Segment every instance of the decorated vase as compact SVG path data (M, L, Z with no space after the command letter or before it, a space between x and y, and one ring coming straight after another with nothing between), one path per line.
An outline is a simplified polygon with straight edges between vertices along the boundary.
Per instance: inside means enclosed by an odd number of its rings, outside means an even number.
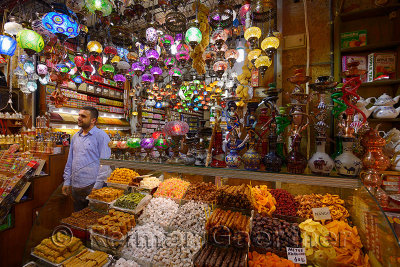
M343 152L341 155L337 156L334 162L335 162L335 167L337 172L341 175L354 177L358 176L362 168L362 163L360 159L354 155L352 151L353 143L353 138L343 138L342 142L343 146Z
M325 138L317 138L316 144L317 146L316 152L313 155L308 162L308 165L312 173L319 175L324 175L329 176L330 173L335 165L334 162L325 151L325 145L326 143Z

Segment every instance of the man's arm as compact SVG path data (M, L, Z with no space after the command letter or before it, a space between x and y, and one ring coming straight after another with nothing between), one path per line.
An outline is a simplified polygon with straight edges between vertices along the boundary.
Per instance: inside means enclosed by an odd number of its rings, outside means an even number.
M71 175L72 169L73 151L73 140L74 138L72 136L71 140L68 157L68 159L65 167L63 176L64 180L64 181L62 189L62 193L65 195L71 195Z
M107 165L100 165L99 172L97 176L94 188L97 189L101 188L103 185L105 180L110 176L111 172L111 168ZM109 136L104 132L104 133L100 142L99 140L100 159L106 159L110 158L111 154L111 150L108 145L108 144L110 140Z

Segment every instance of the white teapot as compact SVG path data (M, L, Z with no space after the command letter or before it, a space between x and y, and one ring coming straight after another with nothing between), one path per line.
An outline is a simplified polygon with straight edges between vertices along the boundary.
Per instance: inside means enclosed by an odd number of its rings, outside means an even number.
M375 106L373 106L368 109L365 107L371 103L371 100L375 100L376 102L376 98L374 97L372 97L365 99L361 97L357 102L356 105L358 109L360 109L365 115L367 119L377 107Z
M399 101L400 97L400 95L393 98L385 93L379 97L373 105L377 107L374 111L372 115L374 118L381 119L387 119L396 118L400 113L400 108L399 106L396 110L393 106L395 104Z
M392 128L391 130L386 133L384 131L380 131L380 133L383 133L383 138L385 138L387 143L384 149L385 154L389 156L389 157L393 157L395 150L398 145L400 145L400 130L396 129L397 128Z

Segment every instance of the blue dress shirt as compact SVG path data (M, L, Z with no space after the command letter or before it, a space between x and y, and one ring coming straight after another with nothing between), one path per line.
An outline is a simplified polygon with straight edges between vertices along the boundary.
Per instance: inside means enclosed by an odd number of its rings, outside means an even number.
M72 137L70 147L68 158L65 168L63 177L64 179L64 186L70 186L78 188L82 188L94 184L94 188L98 189L102 187L105 180L110 174L111 170L109 166L100 165L100 159L108 159L111 154L111 150L108 145L110 138L104 131L94 126L85 136L82 132L82 129Z

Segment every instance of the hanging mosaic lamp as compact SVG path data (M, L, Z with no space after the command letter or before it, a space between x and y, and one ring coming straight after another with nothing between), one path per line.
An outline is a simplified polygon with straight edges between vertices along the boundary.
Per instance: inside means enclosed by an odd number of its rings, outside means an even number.
M31 56L36 53L38 53L42 51L44 47L44 41L41 35L40 35L34 31L26 29L25 29L18 32L16 40L19 46L30 56Z
M140 57L139 60L144 66L149 66L150 64L150 60L146 57Z
M261 56L256 59L254 64L257 69L259 69L260 72L262 77L264 77L265 71L269 68L267 67L271 66L272 62L269 56Z
M74 62L76 66L78 69L79 71L81 67L85 64L86 60L83 55L84 54L78 53L77 54L74 58Z
M205 52L204 52L203 56L203 60L204 60L209 70L210 68L211 70L211 67L214 62L216 58L216 53L213 51L207 51Z
M153 45L157 43L158 39L158 34L156 29L152 27L150 27L146 29L146 39L148 43Z
M137 53L133 51L130 51L127 55L127 57L130 63L132 63L136 61L139 57Z
M69 16L65 14L56 12L49 12L43 16L42 21L43 24L47 30L55 34L59 40L63 43L66 39L70 38L74 38L79 35L79 24Z
M276 51L279 46L280 42L278 38L274 36L272 32L270 32L266 38L262 41L261 46L262 50L264 50L268 57L269 55L270 59Z
M174 42L174 40L172 36L165 34L160 38L160 39L162 46L168 51L170 50L171 46Z
M4 35L0 35L0 55L2 55L13 56L15 52L17 44L17 42L12 38L8 36Z
M132 65L132 70L134 71L135 75L140 76L141 76L144 70L145 70L145 66L140 62L134 62Z
M142 83L146 85L151 85L149 84L154 83L155 79L153 75L149 74L145 74L141 77L142 79Z
M101 69L103 71L105 78L111 79L113 76L115 72L115 67L110 64L104 64Z
M14 36L18 34L19 31L23 30L23 28L21 24L17 23L15 17L10 17L8 22L4 24L4 32L6 33Z
M224 43L225 43L228 38L228 34L222 29L217 29L213 34L211 38L211 43L213 43L220 49Z
M160 81L159 80L163 72L161 68L156 66L154 68L153 66L150 70L150 72L154 77L156 81Z
M40 61L37 65L36 69L37 73L40 77L43 77L48 74L48 68L46 64L41 62Z
M106 46L103 51L104 53L111 62L112 57L113 58L118 53L116 48L113 46Z
M119 71L119 72L123 73L127 72L130 68L131 67L130 64L125 61L121 61L117 63L117 68Z
M178 83L180 79L180 78L182 75L182 70L176 67L174 67L169 70L169 74L172 78L175 83Z
M249 42L253 50L254 49L258 47L258 41L262 34L261 29L257 27L251 27L247 29L244 34L245 39Z
M190 57L188 52L185 50L181 50L176 54L176 58L183 68L185 66L188 61Z
M234 49L230 49L225 52L225 59L228 60L230 67L232 68L239 56L239 52L238 51Z
M228 50L228 48L227 44L224 43L221 48L216 47L218 46L213 46L213 50L216 52L216 56L221 59L223 59L226 51Z
M122 87L126 80L125 76L121 74L115 74L113 78L116 83L117 81L117 85L120 87Z
M251 7L250 4L245 4L240 8L239 13L240 23L243 25L245 25L246 19L246 15L251 11Z
M202 41L202 34L200 30L195 26L192 26L186 31L185 38L186 43L193 49Z
M102 53L103 49L101 44L99 42L95 41L91 41L87 44L87 48L90 54L91 53L98 54Z
M228 66L226 62L224 61L219 61L214 64L213 69L216 73L219 78L223 78L222 77L226 70Z
M260 49L256 49L251 51L250 51L248 55L248 60L254 65L255 60L260 56L262 51Z
M117 47L117 51L118 55L120 58L125 60L128 61L127 54L128 56L129 51L126 49L122 47Z
M85 0L85 3L86 7L90 13L95 13L99 16L108 16L111 14L112 10L112 4L107 0Z
M154 49L150 49L146 51L146 56L149 60L151 65L154 65L157 61L159 57L159 53L155 50Z
M169 69L171 69L174 65L175 67L175 58L173 57L167 57L164 61L165 66Z
M93 68L89 63L90 62L86 62L86 64L81 67L81 69L83 73L85 76L85 78L89 79L94 69Z

